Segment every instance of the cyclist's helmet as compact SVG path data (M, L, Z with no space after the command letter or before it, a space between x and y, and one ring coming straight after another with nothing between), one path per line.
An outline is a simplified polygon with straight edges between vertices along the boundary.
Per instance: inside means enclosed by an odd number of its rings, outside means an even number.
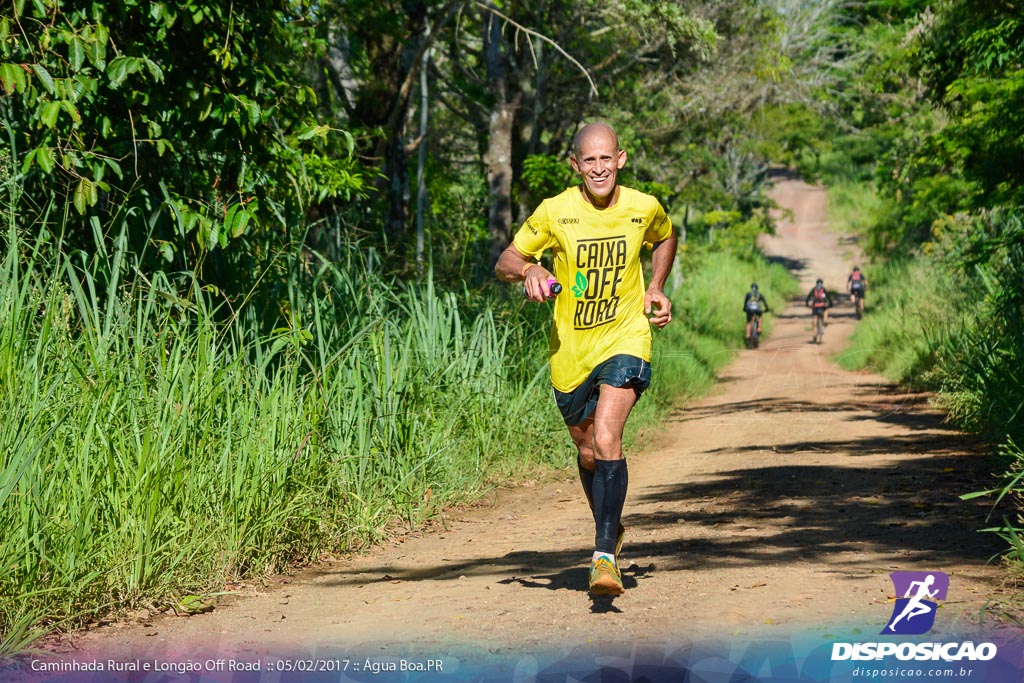
M858 266L854 266L852 270L855 272L859 272L860 270Z
M823 286L823 280L819 278L819 279L816 280L816 287L820 287Z
M757 292L758 290L758 285L755 283L751 283L751 291L753 292Z

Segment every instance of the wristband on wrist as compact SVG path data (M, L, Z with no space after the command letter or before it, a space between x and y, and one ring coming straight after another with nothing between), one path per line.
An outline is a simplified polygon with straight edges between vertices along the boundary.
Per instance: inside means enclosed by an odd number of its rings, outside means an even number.
M521 272L521 276L525 279L527 270L532 267L538 265L538 264L534 262L529 262L531 263L527 263L522 269Z

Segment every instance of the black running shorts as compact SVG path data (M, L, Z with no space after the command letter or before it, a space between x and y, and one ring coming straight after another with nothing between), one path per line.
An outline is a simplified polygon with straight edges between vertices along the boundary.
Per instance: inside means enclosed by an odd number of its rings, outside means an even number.
M592 415L597 405L600 385L608 385L614 387L632 387L638 396L651 384L651 366L649 362L631 355L618 354L598 364L586 379L572 392L566 393L553 389L555 400L566 424L570 426L578 425Z

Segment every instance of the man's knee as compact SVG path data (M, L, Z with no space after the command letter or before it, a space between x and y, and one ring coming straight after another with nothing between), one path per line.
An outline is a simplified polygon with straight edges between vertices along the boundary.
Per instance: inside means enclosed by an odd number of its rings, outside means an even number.
M622 458L621 434L610 430L608 431L600 431L595 435L594 444L594 458L604 460L616 460Z

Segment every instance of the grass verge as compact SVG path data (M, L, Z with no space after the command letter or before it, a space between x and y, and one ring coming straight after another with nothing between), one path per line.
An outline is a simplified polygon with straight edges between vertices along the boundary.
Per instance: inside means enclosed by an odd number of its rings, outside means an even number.
M445 506L467 503L496 485L569 465L572 447L550 398L545 364L546 310L509 297L503 304L483 293L437 291L431 283L385 282L354 248L343 264L315 261L291 287L288 300L231 307L211 290L138 274L122 238L106 258L66 254L57 239L24 240L12 227L5 236L0 276L0 528L8 530L0 539L0 654L17 653L42 635L139 608L189 610L196 598L224 591L235 583L382 540L399 524L413 528ZM679 322L657 335L655 385L631 422L631 436L654 423L673 402L705 389L742 339L741 297L751 279L761 280L766 291L786 288L785 272L756 261L711 253L689 264L686 285L674 294ZM256 306L276 305L285 312L280 326L268 334L259 327L265 313Z

